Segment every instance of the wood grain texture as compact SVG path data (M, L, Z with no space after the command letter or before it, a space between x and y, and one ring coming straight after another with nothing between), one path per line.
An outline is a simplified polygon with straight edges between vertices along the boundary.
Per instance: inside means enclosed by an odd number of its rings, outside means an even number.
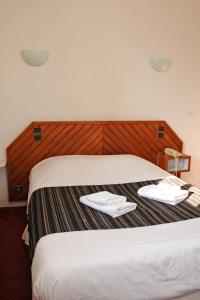
M158 154L166 147L172 147L178 151L182 151L182 142L175 133L165 121L88 121L66 122L40 121L42 122L33 122L7 147L7 169L8 175L9 197L10 201L19 201L27 199L28 189L28 182L29 174L33 166L43 159L53 156L62 155L85 154L100 155L111 154L134 154L150 161L156 163ZM34 141L34 128L41 128L41 141ZM163 138L158 138L157 133L160 125L164 126L165 132ZM16 192L16 186L22 187L22 192Z

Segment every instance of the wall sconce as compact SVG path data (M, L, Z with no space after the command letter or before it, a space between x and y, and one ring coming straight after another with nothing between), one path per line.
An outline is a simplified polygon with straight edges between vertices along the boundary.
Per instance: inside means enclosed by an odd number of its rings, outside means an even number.
M40 66L44 64L48 59L49 55L48 51L34 50L22 50L21 52L21 56L24 62L28 64L28 65L35 66Z
M154 58L150 58L150 63L153 69L158 72L164 72L168 71L171 66L172 62L172 60L166 57L152 57Z

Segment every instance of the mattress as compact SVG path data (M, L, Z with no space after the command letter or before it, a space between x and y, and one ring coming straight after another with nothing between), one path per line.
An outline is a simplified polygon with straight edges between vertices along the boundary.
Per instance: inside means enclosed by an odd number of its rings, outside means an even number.
M193 208L187 203L181 203L179 209L174 210L160 203L155 203L153 214L149 209L153 202L136 197L137 188L144 184L148 184L150 180L157 180L161 178L167 178L169 174L145 160L129 155L122 155L118 156L99 156L93 157L87 156L57 157L45 160L32 169L30 177L29 210L31 241L33 250L36 246L32 267L33 291L33 299L64 299L68 300L77 299L97 300L104 299L160 299L172 299L200 290L200 265L198 257L200 252L199 227L200 223L199 214L199 208ZM84 190L86 194L93 189L98 190L99 188L105 190L110 189L122 194L129 190L129 200L137 202L139 207L143 207L143 211L138 211L136 215L124 216L121 220L121 224L126 223L124 217L133 221L130 226L112 227L120 229L107 230L102 226L102 230L95 231L90 229L98 229L90 225L87 230L52 234L52 231L44 230L49 228L52 222L45 207L51 204L52 195L61 193L74 194ZM138 218L138 214L143 216L146 212L143 224L139 222L138 226L157 224L155 220L162 216L167 222L171 221L176 223L135 228L121 228L128 227L134 227L134 223ZM89 223L88 214L96 220L97 216L91 215L92 209L83 207L81 208L88 210L85 219ZM70 197L64 197L66 202L71 203ZM76 206L79 205L78 196L76 196ZM100 219L104 214L96 213ZM60 205L56 199L57 211ZM75 218L77 222L81 222L80 218ZM179 221L194 218L193 220ZM165 209L167 214L162 214ZM44 227L40 226L43 221ZM50 196L44 198L45 194Z

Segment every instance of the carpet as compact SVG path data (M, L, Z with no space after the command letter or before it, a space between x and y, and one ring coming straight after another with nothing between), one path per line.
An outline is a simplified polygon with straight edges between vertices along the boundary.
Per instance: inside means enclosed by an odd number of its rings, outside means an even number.
M26 207L11 207L7 208L0 208L0 300L31 300L31 281L30 262L29 258L28 247L24 243L21 238L24 229L26 224Z

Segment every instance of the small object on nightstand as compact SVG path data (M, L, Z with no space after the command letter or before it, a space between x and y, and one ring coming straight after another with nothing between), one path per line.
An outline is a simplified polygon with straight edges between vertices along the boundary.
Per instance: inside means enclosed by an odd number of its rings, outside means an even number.
M0 160L0 168L2 168L6 166L6 160Z
M158 159L158 166L170 173L181 176L180 175L181 172L186 172L190 171L191 156L183 153L179 153L179 155L168 154L163 152L164 153L160 153Z

